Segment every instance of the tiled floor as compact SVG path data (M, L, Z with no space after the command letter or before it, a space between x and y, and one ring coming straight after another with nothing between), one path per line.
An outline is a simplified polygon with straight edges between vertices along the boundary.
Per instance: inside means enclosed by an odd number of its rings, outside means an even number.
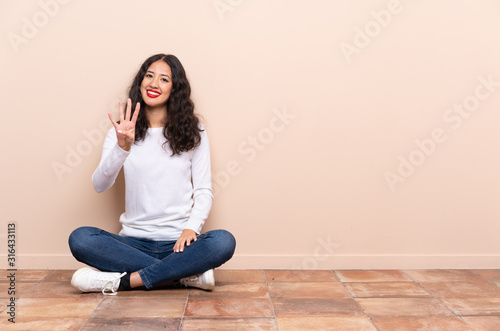
M104 296L99 293L81 294L70 286L71 270L17 270L16 275L16 324L10 323L7 308L1 313L0 330L245 330L451 330L500 330L500 270L434 270L216 270L216 289L211 292L194 289L165 289L161 290L120 292L115 296ZM4 308L10 301L8 271L0 270L0 303Z

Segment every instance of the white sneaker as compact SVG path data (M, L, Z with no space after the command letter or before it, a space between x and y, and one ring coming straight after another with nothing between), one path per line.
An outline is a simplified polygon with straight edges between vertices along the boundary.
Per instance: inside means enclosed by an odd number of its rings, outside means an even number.
M201 274L190 277L187 277L180 280L181 284L187 287L194 287L199 288L205 290L213 290L215 286L215 281L213 269L210 269L205 272Z
M88 267L84 267L76 271L73 275L71 281L71 285L83 292L101 292L105 295L116 295L120 282L120 278L127 274L125 272L121 274L113 272L103 272L92 269Z

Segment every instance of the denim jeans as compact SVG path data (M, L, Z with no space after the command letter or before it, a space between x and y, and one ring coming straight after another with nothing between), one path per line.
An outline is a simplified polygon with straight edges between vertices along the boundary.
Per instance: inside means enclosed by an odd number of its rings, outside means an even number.
M77 260L102 271L131 273L137 270L147 290L168 281L175 281L185 277L192 276L220 266L231 258L234 252L236 243L232 234L224 230L212 230L197 236L197 240L185 247L183 252L177 253L173 251L174 241L160 241L120 236L95 227L80 227L72 232L69 238L69 244L72 254Z

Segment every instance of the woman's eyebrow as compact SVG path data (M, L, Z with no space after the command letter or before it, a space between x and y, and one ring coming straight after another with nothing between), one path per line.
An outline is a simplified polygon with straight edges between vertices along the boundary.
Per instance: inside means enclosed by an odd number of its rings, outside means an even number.
M169 78L170 78L170 76L166 74L162 74L160 75L165 76ZM146 72L154 74L154 72L150 70L149 70Z

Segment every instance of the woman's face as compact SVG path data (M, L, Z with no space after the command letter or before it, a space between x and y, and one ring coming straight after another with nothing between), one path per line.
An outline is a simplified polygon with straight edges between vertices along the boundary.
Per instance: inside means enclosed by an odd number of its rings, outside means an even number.
M170 95L172 87L172 75L170 66L162 60L158 60L150 65L145 75L141 84L141 91L142 97L148 107L154 107L165 106Z

